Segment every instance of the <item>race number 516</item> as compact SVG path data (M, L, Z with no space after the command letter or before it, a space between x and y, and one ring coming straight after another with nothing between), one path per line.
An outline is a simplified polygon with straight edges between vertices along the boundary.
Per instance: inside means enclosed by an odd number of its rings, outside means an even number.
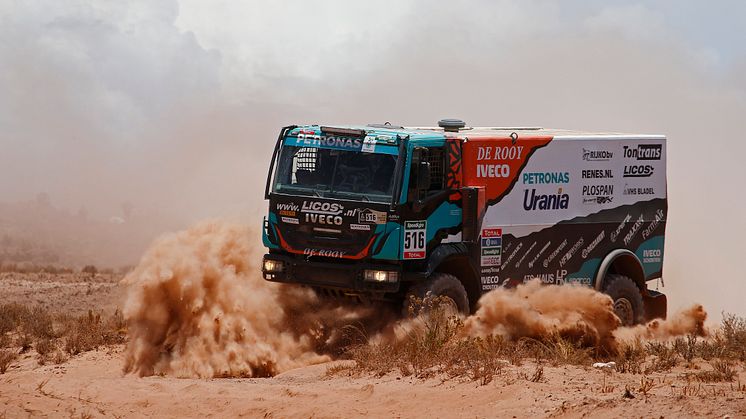
M424 259L426 255L426 236L427 232L426 221L406 221L405 226L403 239L403 255L404 259Z

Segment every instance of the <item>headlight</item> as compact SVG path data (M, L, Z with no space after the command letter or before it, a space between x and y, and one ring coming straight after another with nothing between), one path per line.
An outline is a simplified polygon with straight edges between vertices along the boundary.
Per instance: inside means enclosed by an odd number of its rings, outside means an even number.
M398 282L398 271L369 270L364 270L364 280L371 282Z
M284 269L284 262L270 259L265 259L263 263L263 271L269 273L273 273L282 272Z

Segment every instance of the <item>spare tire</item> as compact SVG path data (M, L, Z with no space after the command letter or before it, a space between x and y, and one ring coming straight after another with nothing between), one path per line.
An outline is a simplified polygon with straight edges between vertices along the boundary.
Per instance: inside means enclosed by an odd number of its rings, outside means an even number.
M639 289L633 280L626 276L618 274L608 274L605 279L604 284L604 292L612 298L614 306L614 311L621 321L623 326L630 326L643 323L645 319L643 298Z
M409 312L409 307L411 296L420 299L425 303L430 299L437 297L444 297L453 303L454 308L460 313L468 316L470 309L469 302L467 293L462 283L453 275L440 272L434 272L427 280L413 285L407 293L404 303L404 312L406 316Z

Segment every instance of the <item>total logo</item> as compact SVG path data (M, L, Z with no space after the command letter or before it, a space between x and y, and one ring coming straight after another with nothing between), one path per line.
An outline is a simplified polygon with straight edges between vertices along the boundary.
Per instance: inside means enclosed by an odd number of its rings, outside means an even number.
M625 165L624 170L623 177L651 177L654 173L654 167L650 165Z
M662 155L662 144L639 144L635 147L623 146L623 154L625 158L631 159L633 158L637 160L660 160Z
M563 188L559 188L556 194L537 194L537 189L524 190L524 194L523 207L525 211L546 210L552 210L567 209L569 205L569 195L563 192Z

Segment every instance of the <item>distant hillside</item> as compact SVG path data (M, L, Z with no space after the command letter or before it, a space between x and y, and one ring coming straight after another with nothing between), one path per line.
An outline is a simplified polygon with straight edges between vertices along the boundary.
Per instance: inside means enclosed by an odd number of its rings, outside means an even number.
M127 215L113 216L109 219L92 219L83 208L75 214L54 207L43 193L34 201L7 203L0 202L0 263L25 263L79 267L89 264L107 267L117 267L136 263L152 239L164 231L168 231L180 227L178 223L162 217L147 217L128 210Z

